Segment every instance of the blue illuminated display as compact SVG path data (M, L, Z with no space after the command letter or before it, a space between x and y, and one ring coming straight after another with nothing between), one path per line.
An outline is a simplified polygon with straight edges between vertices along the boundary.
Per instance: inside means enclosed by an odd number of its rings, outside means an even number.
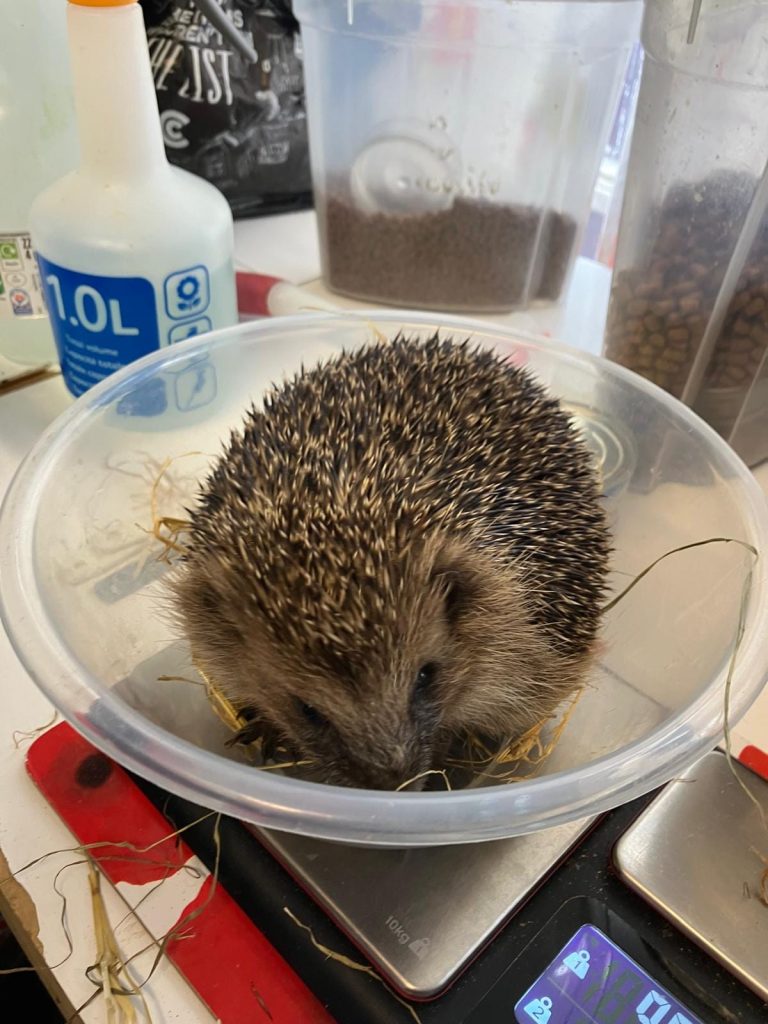
M515 1016L519 1024L704 1024L701 1020L682 1005L598 929L591 925L583 925L544 972L515 1005Z

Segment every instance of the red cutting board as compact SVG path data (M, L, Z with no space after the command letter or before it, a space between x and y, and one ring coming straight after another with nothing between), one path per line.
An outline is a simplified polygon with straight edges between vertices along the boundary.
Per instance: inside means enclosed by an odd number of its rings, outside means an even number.
M107 845L89 852L103 875L113 883L124 882L138 885L159 882L180 869L195 854L177 837L170 837L172 827L121 767L96 750L65 722L49 730L33 742L26 757L27 769L35 784L82 845L126 841L141 850L151 846L151 851L135 854L125 848ZM166 955L222 1024L335 1024L327 1011L220 884L202 913L184 929L185 938L168 943ZM209 899L213 879L206 871L198 896L180 913L178 921Z

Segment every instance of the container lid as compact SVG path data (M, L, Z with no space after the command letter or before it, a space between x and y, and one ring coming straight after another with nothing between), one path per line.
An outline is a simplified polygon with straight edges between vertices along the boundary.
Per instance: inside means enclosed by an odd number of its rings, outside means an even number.
M138 2L138 0L68 0L69 3L76 6L97 7L114 7L131 5Z

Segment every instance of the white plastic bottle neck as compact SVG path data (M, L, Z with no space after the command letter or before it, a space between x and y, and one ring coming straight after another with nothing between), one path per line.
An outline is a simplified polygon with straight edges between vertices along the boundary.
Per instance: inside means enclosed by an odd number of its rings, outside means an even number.
M68 23L75 105L80 139L82 170L106 183L119 182L152 175L170 168L165 154L155 91L141 9L138 4L114 7L87 7L68 4Z

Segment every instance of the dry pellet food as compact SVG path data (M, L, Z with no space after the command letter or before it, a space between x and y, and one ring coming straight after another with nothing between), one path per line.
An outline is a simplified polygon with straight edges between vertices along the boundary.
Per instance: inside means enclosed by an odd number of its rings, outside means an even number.
M326 275L331 289L360 298L414 306L454 309L501 311L525 304L532 299L555 301L563 289L576 237L576 222L562 213L458 197L448 209L416 215L398 215L360 210L348 197L330 194L320 206L321 227L326 253Z
M754 191L755 180L742 174L719 174L697 184L679 185L671 189L656 215L656 237L646 264L618 272L613 286L607 324L606 355L658 384L677 397L681 396L702 339ZM768 346L768 220L760 230L739 279L704 377L705 388L746 388L755 377Z

